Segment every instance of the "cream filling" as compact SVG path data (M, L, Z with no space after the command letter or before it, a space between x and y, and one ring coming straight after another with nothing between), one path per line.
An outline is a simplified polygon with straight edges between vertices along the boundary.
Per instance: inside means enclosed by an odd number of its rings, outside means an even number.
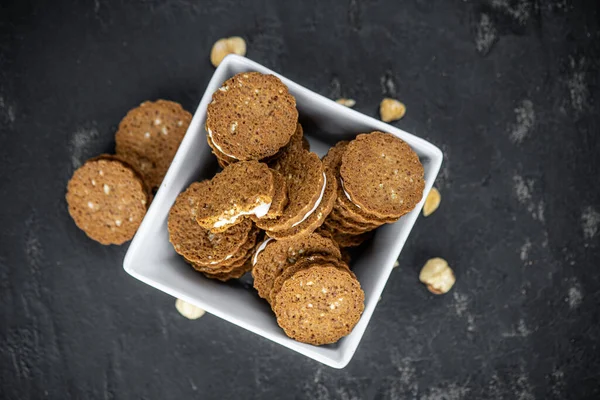
M223 260L219 261L213 261L209 263L212 265L218 264L227 260L233 257L233 254L231 255L226 256Z
M342 178L340 177L341 186L344 193L350 202L351 202L357 207L360 209L361 207L352 200L350 195L349 194L345 189L344 182Z
M270 241L274 240L273 238L269 238L263 242L258 248L256 252L253 257L253 266L256 265L257 261L257 258L259 254L260 253L264 250L266 246Z
M320 196L311 210L304 215L303 219L293 224L292 227L294 227L298 225L304 221L317 209L321 202L323 198L324 193L326 186L327 180L326 175L327 174L323 173L324 180L322 189L321 190Z
M264 217L268 212L271 206L271 202L267 203L262 203L252 209L248 211L245 211L235 215L228 218L221 218L216 222L213 225L214 228L218 228L235 223L237 219L241 216L246 215L254 215L258 218Z
M234 156L227 153L213 140L212 131L209 129L207 129L208 135L211 141L211 142L220 152L229 157L237 160L238 159Z

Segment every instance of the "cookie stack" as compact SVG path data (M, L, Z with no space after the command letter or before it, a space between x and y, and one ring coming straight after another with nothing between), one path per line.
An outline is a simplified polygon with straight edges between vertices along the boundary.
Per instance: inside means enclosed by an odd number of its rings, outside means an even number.
M338 142L327 154L324 159L325 166L336 178L339 182L335 204L319 232L334 239L342 247L357 246L369 237L369 233L381 225L394 222L414 208L422 198L424 187L424 171L417 155L408 144L393 135L381 132L374 132L367 134L360 134L352 142Z
M342 260L340 251L336 243L330 239L313 233L306 236L281 240L267 239L258 248L252 260L254 265L252 272L255 287L259 295L270 303L280 326L289 337L302 342L317 345L333 343L350 333L358 321L364 308L364 294L356 277Z
M69 212L78 227L92 239L104 244L121 244L133 238L144 216L154 193L162 181L191 120L191 114L183 109L178 103L164 100L153 102L145 102L129 112L121 122L115 136L116 142L116 155L103 155L89 160L74 173L67 186L66 200Z
M179 195L170 210L168 220L169 239L177 253L183 256L186 261L205 276L223 281L239 278L252 268L251 259L261 232L254 226L251 220L245 219L225 230L215 233L201 226L197 220L200 199L210 191L212 185L210 180L192 183L188 189Z

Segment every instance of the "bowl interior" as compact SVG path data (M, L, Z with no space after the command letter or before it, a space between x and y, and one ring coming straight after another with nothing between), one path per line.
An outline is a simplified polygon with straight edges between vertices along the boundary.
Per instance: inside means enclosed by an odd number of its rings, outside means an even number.
M379 228L372 239L353 252L351 267L356 274L365 292L365 311L360 321L351 334L332 345L318 347L297 342L288 338L278 326L269 305L255 293L249 275L238 281L223 283L208 279L193 270L173 249L169 241L167 229L168 212L176 197L193 181L212 177L219 168L206 141L205 114L213 92L227 79L240 72L256 71L264 73L275 73L243 57L228 56L218 68L210 82L175 158L148 212L125 257L124 268L133 276L165 292L199 306L213 314L333 367L342 368L348 363L356 349L395 262L421 209L423 202L413 211L394 224ZM322 157L336 141L352 139L356 134L376 130L392 133L409 143L419 156L424 166L426 183L425 196L429 191L441 165L442 155L436 147L421 139L333 102L278 75L296 98L301 121L312 150Z

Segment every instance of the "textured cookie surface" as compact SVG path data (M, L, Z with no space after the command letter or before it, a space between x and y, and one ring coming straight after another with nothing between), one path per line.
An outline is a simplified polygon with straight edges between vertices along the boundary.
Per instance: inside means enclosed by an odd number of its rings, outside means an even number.
M332 168L333 169L338 180L338 187L337 191L336 204L334 207L344 211L344 217L349 218L355 221L363 223L376 223L380 224L384 222L393 222L397 219L381 219L376 216L365 211L351 201L349 197L345 192L341 184L340 173L342 158L348 146L349 142L345 141L340 141L328 151L327 155L324 157L323 162L326 168Z
M144 102L140 106L129 111L120 123L115 137L117 154L135 167L142 175L146 183L154 190L158 188L164 177L187 130L192 118L191 114L183 109L179 103L163 100L158 100L154 102Z
M268 212L264 218L273 219L281 216L288 202L287 189L286 183L284 177L278 171L270 170L273 175L274 195Z
M268 232L268 235L276 239L280 239L305 236L314 232L317 228L321 226L332 210L337 196L337 180L332 171L325 169L325 183L320 197L311 210L299 221L293 224L290 228L280 231Z
M280 274L275 279L269 295L272 308L276 306L276 298L284 283L296 273L299 271L310 267L316 265L330 264L335 266L344 268L349 272L349 268L338 258L327 255L314 254L300 259L295 263L282 270Z
M298 341L315 345L321 345L335 342L344 336L348 335L359 320L364 308L364 294L358 281L341 268L330 265L312 267L298 272L285 282L277 295L276 304L274 309L278 323L288 336Z
M238 162L230 165L211 179L210 184L204 194L198 200L198 207L196 215L196 220L201 226L214 232L222 231L245 220L245 216L254 215L262 218L268 213L275 191L273 174L266 164L255 161L248 161L244 162Z
M253 270L254 286L258 292L259 296L268 300L274 281L286 267L295 263L299 258L306 257L316 254L327 255L337 258L341 257L340 251L336 244L330 239L321 236L317 234L311 234L299 240L293 239L276 241L272 239L262 248L258 247L261 250L255 257L256 262Z
M84 231L89 237L103 244L120 244L131 239L137 230L146 212L149 200L147 190L140 176L131 168L119 160L106 158L100 158L88 162L76 170L68 184L66 198L69 212L78 227Z
M422 197L424 186L424 170L417 155L406 142L390 134L379 132L358 135L355 140L351 141L343 155L340 170L343 189L347 192L354 203L369 212L381 217L399 217L412 210Z
M208 230L201 227L196 221L196 215L199 198L205 194L210 184L209 181L191 183L189 188L178 196L169 213L168 223L169 239L173 245L176 252L183 256L190 262L208 266L225 261L228 257L236 254L241 247L247 240L252 227L251 221L247 220L221 233L212 233Z
M276 77L272 75L265 75L255 72L239 73L225 82L213 95L212 101L207 108L206 129L213 143L221 153L239 160L258 160L274 155L289 142L296 129L298 117L295 98L290 94L287 87Z
M273 168L282 174L286 182L288 198L288 202L280 217L272 220L256 220L257 226L268 231L277 231L291 228L294 223L301 221L306 214L312 209L320 196L323 188L325 177L323 165L321 161L316 154L300 148L300 150L283 154L277 161Z

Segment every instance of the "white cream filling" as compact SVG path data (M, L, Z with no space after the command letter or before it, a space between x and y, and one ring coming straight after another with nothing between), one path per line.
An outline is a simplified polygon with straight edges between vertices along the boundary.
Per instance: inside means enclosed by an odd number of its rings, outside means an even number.
M237 219L241 216L246 215L254 215L258 218L264 217L268 212L271 206L271 202L267 203L260 203L259 205L248 211L242 212L231 217L227 218L222 218L213 224L213 228L218 228L235 223Z
M345 189L344 182L342 178L340 177L341 186L344 193L350 202L351 202L357 207L360 209L361 207L352 200L350 195L349 194Z
M223 260L219 261L213 261L209 263L212 265L214 265L220 263L229 259L233 257L233 254L231 255L226 256Z
M327 180L326 175L327 174L323 173L324 180L322 189L321 190L320 196L311 210L304 215L303 219L293 224L292 227L294 227L298 225L304 221L317 209L321 202L323 197L326 186Z
M229 157L237 160L237 158L227 153L213 140L212 131L209 129L207 129L208 135L211 141L211 142L220 152Z
M263 242L258 248L256 252L253 257L253 266L256 265L257 261L257 258L259 254L260 253L264 250L266 246L270 241L274 240L273 238L269 238Z

